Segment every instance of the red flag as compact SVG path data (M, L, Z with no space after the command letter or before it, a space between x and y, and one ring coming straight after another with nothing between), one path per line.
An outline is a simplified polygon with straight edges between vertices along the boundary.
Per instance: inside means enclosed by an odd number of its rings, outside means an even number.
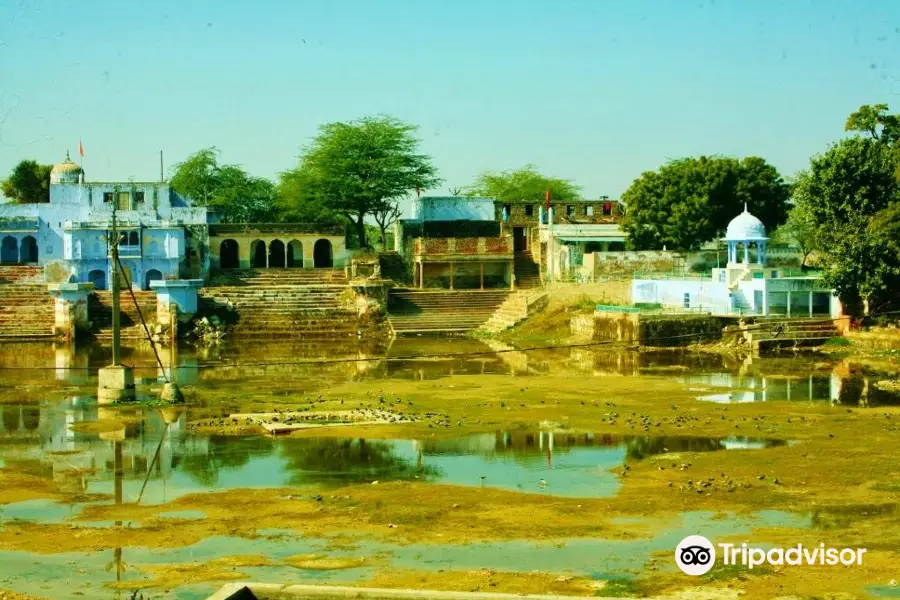
M83 159L84 155L84 149L81 141L79 141L79 154Z

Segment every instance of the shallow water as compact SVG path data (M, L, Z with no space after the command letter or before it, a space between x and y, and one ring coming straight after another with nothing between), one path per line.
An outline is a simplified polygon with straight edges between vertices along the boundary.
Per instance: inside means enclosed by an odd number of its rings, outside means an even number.
M94 553L70 553L42 556L19 552L3 552L5 585L24 592L49 594L59 600L92 597L113 598L115 592L103 586L118 581L139 581L146 578L139 568L156 565L202 563L224 557L240 555L264 556L272 561L272 566L235 568L253 581L289 583L342 583L365 577L380 565L427 570L452 569L483 569L562 572L601 579L628 576L644 568L656 552L671 550L683 538L701 528L710 536L737 536L763 526L809 527L809 518L776 511L763 511L749 516L719 515L703 512L685 512L680 519L648 538L632 540L576 539L545 543L518 541L435 546L414 544L406 546L360 541L353 550L335 550L328 547L328 540L304 538L294 534L253 539L214 537L184 548L160 550L132 548ZM333 570L300 569L283 563L285 558L304 554L317 554L333 558L377 557L369 564L356 568ZM220 586L211 583L180 587L172 591L152 590L148 597L188 599L204 598Z
M97 369L110 359L104 348L36 345L0 345L0 365L41 366L43 371L0 371L5 401L0 407L0 468L21 468L53 480L63 491L104 495L98 502L115 501L117 462L120 466L121 502L164 503L187 494L250 487L294 487L311 491L351 483L416 479L421 481L574 497L608 497L616 494L621 484L617 470L626 463L662 453L747 451L790 442L757 438L615 436L518 427L443 440L411 439L226 437L190 433L185 412L166 422L158 410L135 407L123 435L75 432L73 424L109 417L93 398ZM304 394L346 381L378 379L433 380L459 374L537 375L562 371L597 376L612 374L631 376L664 375L697 387L702 398L722 402L822 402L853 406L897 403L897 396L879 392L870 384L878 378L850 370L846 365L777 360L733 361L725 357L674 352L630 352L582 349L523 352L474 340L412 340L400 340L388 348L302 344L251 344L197 351L189 348L162 351L160 369L149 347L127 348L123 355L143 384L157 385L164 375L200 390L226 390L236 398L220 414L236 410L242 399L264 390L276 395ZM336 571L299 570L279 562L287 556L317 552L331 557L385 554L385 565L431 569L472 568L563 571L597 577L627 577L642 569L655 551L669 550L685 535L701 529L716 535L737 535L758 526L813 527L812 518L767 510L748 517L716 519L705 513L683 513L681 521L645 540L569 540L561 545L514 542L437 546L399 546L365 543L353 551L331 551L327 540L303 539L292 533L265 531L259 539L211 538L193 546L171 550L124 549L120 552L74 553L40 556L19 552L0 552L0 587L56 598L129 597L102 587L109 582L142 578L139 565L200 562L231 555L258 554L274 560L274 567L237 568L251 580L293 582L352 581L371 573L372 566ZM35 500L0 506L0 524L15 520L58 524L78 515L84 505ZM84 390L60 400L16 401L17 389L49 381ZM170 591L152 589L147 598L205 598L219 583L182 586ZM201 511L171 511L161 516L173 519L204 519ZM873 594L891 597L888 588L871 589ZM107 527L113 523L78 523L82 526ZM726 391L709 395L710 385Z

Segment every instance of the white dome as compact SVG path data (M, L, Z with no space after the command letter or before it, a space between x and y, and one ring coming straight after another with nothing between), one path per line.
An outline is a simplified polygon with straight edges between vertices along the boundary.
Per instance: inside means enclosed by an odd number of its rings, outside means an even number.
M744 212L739 215L728 224L725 237L727 241L742 241L767 240L766 233L764 224L756 217L749 213L745 204Z

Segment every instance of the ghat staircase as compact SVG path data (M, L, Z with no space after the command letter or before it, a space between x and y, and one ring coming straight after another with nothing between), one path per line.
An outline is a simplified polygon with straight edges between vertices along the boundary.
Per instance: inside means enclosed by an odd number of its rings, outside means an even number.
M120 304L119 308L120 318L120 337L124 339L146 338L146 333L141 324L138 308L151 331L157 322L157 297L155 291L134 291L134 299L128 290L120 290ZM93 291L89 299L88 310L93 334L99 338L112 338L112 291Z
M458 335L477 329L489 320L510 294L505 290L422 291L407 289L396 289L389 292L388 305L388 317L396 335Z
M763 353L783 348L792 348L816 346L821 345L830 339L840 335L833 321L827 317L797 318L771 317L760 317L754 319L753 323L746 326L747 330L745 336L752 350L757 353Z
M514 271L516 288L522 290L527 290L541 288L542 284L539 266L530 251L524 251L522 252L517 252L514 257Z
M8 265L0 267L0 340L49 339L54 337L54 301L48 292L47 286L43 281L43 268L39 266Z
M361 326L355 310L342 305L341 296L347 289L347 278L344 269L272 269L234 270L216 278L221 285L206 287L200 290L200 309L202 314L217 314L223 309L236 313L233 334L241 336L263 336L276 335L280 338L313 338L322 339L358 337Z

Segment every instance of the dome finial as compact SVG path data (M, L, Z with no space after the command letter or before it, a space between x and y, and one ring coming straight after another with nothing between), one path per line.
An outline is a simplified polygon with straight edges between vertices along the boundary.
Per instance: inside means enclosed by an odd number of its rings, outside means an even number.
M67 150L66 155L66 161L70 161L70 157L69 150Z
M744 205L744 213L747 213L748 211L747 202L745 202Z

